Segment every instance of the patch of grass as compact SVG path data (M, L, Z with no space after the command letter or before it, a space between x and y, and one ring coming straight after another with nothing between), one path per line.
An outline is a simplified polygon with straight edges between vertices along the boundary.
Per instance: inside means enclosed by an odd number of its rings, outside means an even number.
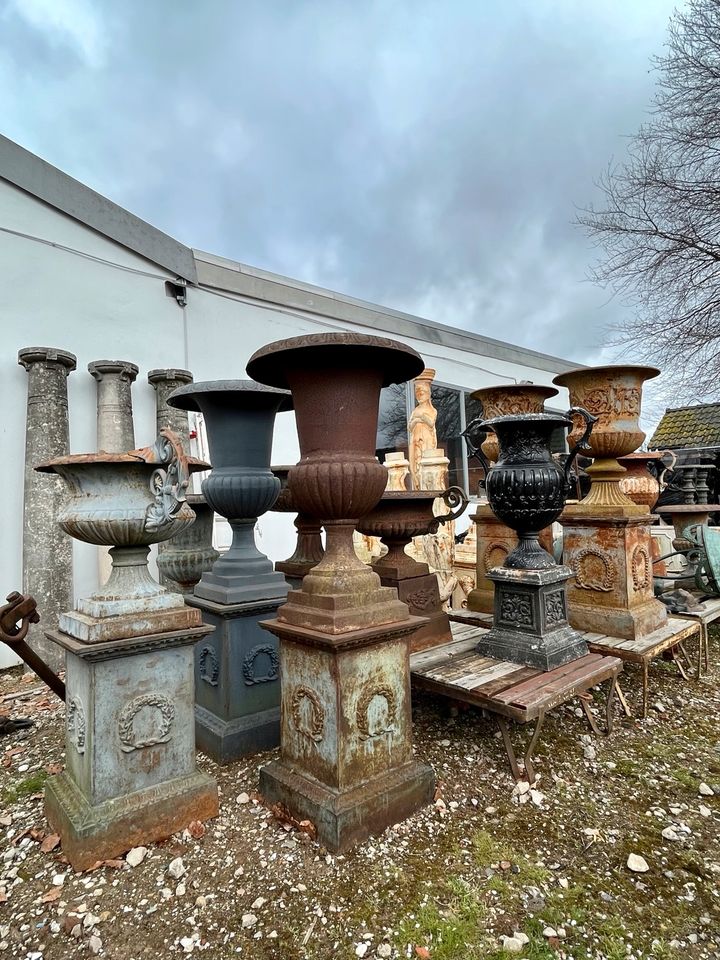
M40 770L35 772L25 779L11 786L4 788L2 798L4 803L12 804L23 798L42 791L44 784L47 779L48 775L45 771Z
M401 923L396 936L397 946L403 954L407 944L428 948L433 960L484 960L488 956L483 933L486 913L483 903L472 888L462 880L454 878L443 884L438 897L418 908Z
M671 771L670 775L673 779L694 792L697 792L699 783L698 778L694 776L685 768L677 768Z

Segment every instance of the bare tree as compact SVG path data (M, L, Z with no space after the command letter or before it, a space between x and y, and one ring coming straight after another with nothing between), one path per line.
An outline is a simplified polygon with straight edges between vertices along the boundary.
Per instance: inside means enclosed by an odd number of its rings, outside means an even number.
M625 162L609 166L598 184L604 196L602 204L583 211L579 220L603 252L592 277L634 305L633 316L619 327L616 340L632 354L673 374L673 387L680 399L697 399L719 395L720 359L720 0L690 0L671 18L665 54L652 61L659 80L649 120L631 140Z

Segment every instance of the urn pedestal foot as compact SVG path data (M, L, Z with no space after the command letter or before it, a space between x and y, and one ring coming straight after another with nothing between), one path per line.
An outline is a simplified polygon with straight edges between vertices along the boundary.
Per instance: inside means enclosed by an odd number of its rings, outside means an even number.
M61 614L59 621L60 630L81 642L94 644L145 636L144 635L196 628L202 625L200 613L184 606L109 617L96 618L78 611L73 611Z
M261 770L261 792L269 804L282 802L297 819L310 819L317 828L319 841L332 851L342 851L406 817L431 800L434 784L433 771L413 757L408 638L425 620L412 617L400 622L334 636L291 626L277 619L263 625L280 637L282 716L281 758Z
M568 607L570 623L578 629L631 640L644 637L664 625L667 620L667 607L654 597L651 532L652 517L648 512L634 513L641 509L634 505L615 516L590 514L582 503L566 509L561 518L563 529L563 560L572 570L573 577L568 586Z
M98 861L118 857L134 847L165 839L181 831L194 820L206 821L219 813L217 784L206 774L197 771L193 774L162 783L162 788L152 787L92 805L75 781L66 772L48 779L45 789L45 813L51 828L61 836L63 853L75 870L87 870Z
M211 636L198 643L195 649L195 720L197 746L220 764L227 764L249 754L274 749L280 742L280 685L278 639L260 627L258 622L274 615L282 601L274 599L232 605L218 604L196 597L187 597L185 602L201 611L204 622L215 628Z
M494 659L513 662L547 671L588 654L587 646L582 636L571 627L567 621L565 588L572 571L562 565L539 570L520 570L501 567L489 571L488 575L494 584L494 605L493 628L478 641L477 652Z
M260 770L260 792L268 805L281 803L290 810L296 818L309 820L317 827L317 840L330 851L341 853L392 825L406 819L422 807L431 802L435 787L435 777L431 767L417 761L412 761L370 782L345 790L334 789L301 773L281 761L273 761Z
M65 773L49 779L46 785L47 818L62 838L63 849L74 869L84 869L99 860L117 856L134 846L173 835L193 820L214 817L218 810L217 788L213 780L197 771L195 758L193 648L213 631L209 626L104 643L84 644L59 631L47 632L47 638L65 650L67 667L66 686Z

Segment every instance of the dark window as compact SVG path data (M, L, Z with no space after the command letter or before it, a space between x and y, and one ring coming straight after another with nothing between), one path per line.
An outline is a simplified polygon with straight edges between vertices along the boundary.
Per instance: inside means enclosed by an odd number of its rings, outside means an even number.
M460 435L462 430L460 406L461 398L460 391L433 383L431 393L432 401L438 413L436 424L438 447L443 448L449 460L449 484L465 487L464 464L465 453L463 441Z
M394 384L381 389L376 447L376 454L382 463L388 452L401 451L408 456L408 419L407 392L405 384Z

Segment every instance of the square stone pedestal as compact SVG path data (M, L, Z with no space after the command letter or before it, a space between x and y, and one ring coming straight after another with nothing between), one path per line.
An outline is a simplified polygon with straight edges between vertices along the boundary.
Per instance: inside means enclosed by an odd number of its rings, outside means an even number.
M85 644L57 630L45 635L66 652L66 771L47 780L45 791L46 814L51 827L61 836L63 852L75 870L84 870L99 860L117 857L132 847L168 837L186 827L193 820L206 820L218 814L218 791L214 780L197 770L195 761L193 647L211 633L211 627L202 627L112 642Z
M435 781L432 769L413 757L408 641L411 633L425 621L412 617L406 620L334 636L273 620L263 625L280 637L282 685L282 720L281 757L260 770L260 791L269 805L283 803L295 818L311 820L317 828L319 841L331 851L340 852L404 819L432 799Z
M566 509L561 518L563 529L563 562L572 569L573 578L568 585L568 607L570 623L577 629L630 640L642 638L664 625L667 620L667 607L654 597L651 534L652 516L647 512L624 516L593 515L584 512L587 508L581 504Z
M278 639L259 626L259 621L273 616L283 599L269 599L237 604L220 604L189 595L185 602L201 611L204 622L215 628L212 634L197 644L195 651L195 717L197 746L219 763L226 764L246 755L275 748L280 742L280 685Z
M410 640L410 651L414 652L448 642L452 640L448 615L443 611L437 577L434 573L427 572L423 575L398 579L380 574L381 585L396 588L400 600L407 604L411 615L425 618L427 622L413 633ZM380 572L379 565L376 571Z
M587 654L587 645L580 635L568 624L566 606L566 585L572 571L564 566L555 566L540 570L524 570L499 567L487 572L494 585L494 612L492 629L478 641L477 652L494 659L513 662L543 670L550 670Z

